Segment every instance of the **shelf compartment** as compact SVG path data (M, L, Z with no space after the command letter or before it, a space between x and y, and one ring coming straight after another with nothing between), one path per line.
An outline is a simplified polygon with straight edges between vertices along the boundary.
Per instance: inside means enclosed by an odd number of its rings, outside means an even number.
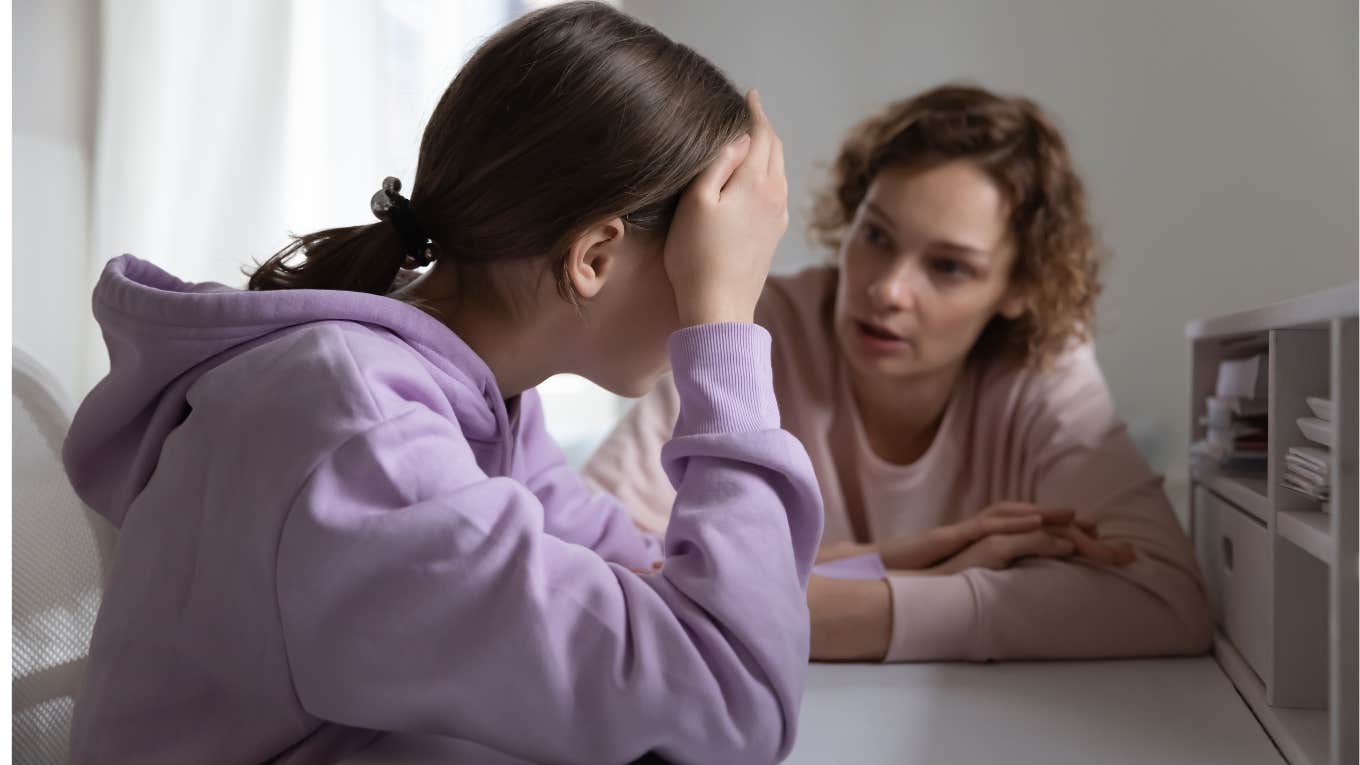
M1194 478L1208 489L1224 498L1254 517L1263 524L1269 525L1270 507L1268 478L1266 474L1226 472L1210 464L1199 464L1194 467Z
M1327 514L1320 511L1283 511L1277 515L1277 528L1281 536L1315 557L1330 565L1333 561L1335 547L1331 535L1331 519Z
M1290 765L1327 765L1330 761L1329 719L1328 710L1305 710L1273 707L1267 703L1264 685L1229 640L1220 632L1216 632L1214 638L1214 654L1222 667Z

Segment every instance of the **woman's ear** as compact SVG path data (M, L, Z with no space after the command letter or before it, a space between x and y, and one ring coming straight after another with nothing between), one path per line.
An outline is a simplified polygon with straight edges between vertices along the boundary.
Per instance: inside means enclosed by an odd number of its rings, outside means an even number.
M619 254L618 248L625 233L625 226L621 218L615 217L590 226L573 241L565 265L566 275L578 295L585 299L593 298L600 290L613 271Z
M1016 320L1025 314L1028 306L1028 297L1023 290L1013 285L1007 289L997 313L1009 320Z

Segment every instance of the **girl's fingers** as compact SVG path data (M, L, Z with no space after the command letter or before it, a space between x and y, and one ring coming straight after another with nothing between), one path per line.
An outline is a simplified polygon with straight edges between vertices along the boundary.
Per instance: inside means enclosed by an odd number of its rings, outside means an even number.
M775 137L773 130L761 106L758 93L753 89L748 94L747 99L752 113L751 144L746 159L734 174L735 180L741 180L749 175L752 183L768 171L771 145Z
M771 145L768 173L772 179L776 179L783 183L784 177L784 149L782 141L776 134Z
M691 192L711 201L716 201L732 176L748 155L752 138L749 134L744 134L720 150L718 155L696 179L691 187Z

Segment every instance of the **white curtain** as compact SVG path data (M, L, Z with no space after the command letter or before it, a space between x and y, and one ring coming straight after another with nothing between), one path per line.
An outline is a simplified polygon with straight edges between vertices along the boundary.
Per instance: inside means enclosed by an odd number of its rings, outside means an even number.
M102 8L102 45L92 202L91 281L109 258L128 252L152 261L184 279L244 285L243 270L286 245L289 234L370 221L369 198L388 174L411 183L423 124L442 91L478 42L509 18L514 8L510 0L333 0L234 0L228 3L173 0L109 0ZM107 372L107 357L93 326L83 390Z
M472 50L495 29L523 11L548 2L508 0L235 0L225 3L166 0L107 1L102 8L102 45L92 202L91 283L107 259L128 251L188 280L244 285L244 270L287 244L287 234L370 221L369 199L386 175L398 176L409 187L414 175L422 129L438 98ZM582 381L554 379L544 390L550 424L578 462L618 415L618 401ZM91 323L85 391L107 371L106 351Z
M151 1L110 2L105 5L94 189L93 246L98 264L124 251L151 259L186 279L241 284L241 269L285 245L287 233L369 221L368 199L388 174L412 181L422 128L439 95L473 48L518 9L510 0L359 0L321 1L234 0L230 3Z

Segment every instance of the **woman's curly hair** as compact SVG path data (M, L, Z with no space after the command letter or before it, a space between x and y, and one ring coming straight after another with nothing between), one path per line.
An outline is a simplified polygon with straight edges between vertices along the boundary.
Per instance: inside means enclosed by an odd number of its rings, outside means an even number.
M829 184L817 195L809 226L814 239L836 250L877 172L890 165L924 169L957 160L971 160L995 182L1008 203L1010 232L1017 252L1011 278L1026 298L1026 312L1014 321L996 316L980 337L973 354L1010 355L1027 365L1046 367L1073 342L1089 340L1094 329L1095 301L1101 290L1099 246L1087 216L1085 187L1075 171L1063 137L1032 100L998 95L977 87L948 85L891 104L852 129L831 169Z

